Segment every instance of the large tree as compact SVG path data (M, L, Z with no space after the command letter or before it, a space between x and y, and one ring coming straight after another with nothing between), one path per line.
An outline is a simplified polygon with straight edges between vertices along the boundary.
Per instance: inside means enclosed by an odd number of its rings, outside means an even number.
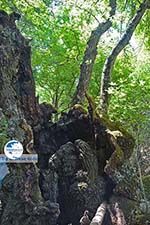
M1 223L4 225L31 224L79 224L80 218L84 214L81 222L88 218L88 224L93 217L99 204L98 212L102 212L98 218L99 223L108 223L113 224L114 218L113 212L116 212L116 220L118 225L123 213L117 204L113 205L116 201L120 203L125 199L130 210L139 204L140 198L137 174L132 169L129 159L132 153L134 144L133 137L123 129L112 123L98 114L91 98L86 94L89 106L87 112L80 104L70 108L68 112L62 114L57 122L51 122L52 114L57 112L52 105L45 103L40 104L38 97L35 96L35 85L31 67L31 49L29 45L30 41L22 36L15 23L21 16L17 13L8 14L2 10L0 13L0 28L1 32L0 37L1 43L0 66L0 108L2 108L2 113L7 122L7 139L16 139L22 142L26 153L38 153L38 164L9 164L9 174L5 177L0 194L2 204L1 217ZM111 18L115 13L116 1L110 0L110 15L106 21L98 25L97 29L92 32L88 42L80 69L80 77L73 103L81 102L87 90L97 52L97 46L101 36L112 24ZM135 17L139 20L148 6L148 0L141 4L140 9ZM128 219L129 212L121 205L125 215L125 219ZM59 87L57 83L56 97L60 96ZM130 181L133 182L134 186L130 185ZM130 30L134 31L132 25ZM111 196L114 199L110 202ZM138 18L139 12L142 12ZM86 60L90 60L88 64Z

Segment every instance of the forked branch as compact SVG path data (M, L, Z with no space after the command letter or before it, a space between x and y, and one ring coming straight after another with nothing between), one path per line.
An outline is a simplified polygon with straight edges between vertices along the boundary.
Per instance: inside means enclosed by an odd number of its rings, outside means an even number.
M85 91L87 91L91 76L93 68L94 63L97 55L97 46L99 42L100 38L112 25L112 18L115 14L116 8L116 0L110 0L109 3L111 9L110 11L110 15L106 21L99 24L96 29L92 31L89 39L87 43L87 46L84 55L82 63L80 67L80 75L78 84L75 92L73 97L72 104L73 105L79 102L82 102L84 98L85 94Z

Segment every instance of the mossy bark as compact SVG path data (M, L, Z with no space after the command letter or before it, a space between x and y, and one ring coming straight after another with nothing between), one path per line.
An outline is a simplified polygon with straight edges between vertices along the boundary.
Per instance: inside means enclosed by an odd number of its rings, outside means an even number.
M121 185L126 177L127 182L129 177L125 175L122 168L132 154L134 144L134 140L127 132L105 119L99 116L95 117L91 120L90 114L79 106L72 108L66 113L55 123L50 122L51 115L57 111L50 105L45 103L39 104L35 94L35 86L31 66L31 54L28 40L23 37L15 25L15 19L19 19L19 15L15 13L9 15L2 11L0 13L0 41L1 45L0 52L0 106L8 122L8 130L7 135L9 139L13 138L18 140L23 143L25 153L36 152L38 155L38 164L13 164L9 165L9 173L3 181L0 197L2 203L1 224L6 225L28 224L33 225L51 225L55 224L64 225L71 223L77 225L85 210L88 210L90 219L93 217L98 206L103 202L104 198L108 200L112 197L114 184L111 187L111 182L116 184L116 196L125 193ZM130 197L127 192L125 198L132 198L132 189ZM118 179L118 174L122 174L122 180ZM128 217L128 213L124 216Z

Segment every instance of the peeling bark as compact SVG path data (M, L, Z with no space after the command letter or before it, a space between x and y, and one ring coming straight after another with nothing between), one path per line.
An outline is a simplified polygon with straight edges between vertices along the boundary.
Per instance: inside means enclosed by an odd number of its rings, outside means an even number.
M103 221L106 211L107 207L107 203L105 202L103 202L98 208L96 213L90 224L91 225L101 225Z
M118 203L116 203L114 209L115 207L116 216L117 220L116 221L116 225L126 225L126 223L123 212L122 211L119 207Z

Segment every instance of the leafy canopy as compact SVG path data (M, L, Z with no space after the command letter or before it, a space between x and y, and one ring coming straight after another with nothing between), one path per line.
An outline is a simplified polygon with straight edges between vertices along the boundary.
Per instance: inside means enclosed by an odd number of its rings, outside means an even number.
M22 19L18 23L18 25L25 36L31 39L32 53L32 66L36 84L36 89L41 101L51 102L60 111L65 110L69 107L69 103L73 94L79 77L80 67L84 53L85 48L91 31L98 25L98 22L104 21L109 12L108 0L99 1L87 0L88 1L80 0L54 0L11 0L1 0L0 7L8 12L17 11L22 15ZM114 68L111 85L109 89L111 96L109 111L110 118L113 120L118 120L126 125L132 131L136 130L137 124L148 123L150 99L150 78L149 74L150 70L149 59L149 50L150 46L149 35L150 14L148 11L137 28L134 36L131 41L129 46L120 54ZM139 5L139 1L133 0L126 1L120 0L118 2L116 17L114 17L113 26L103 37L100 42L98 48L98 55L94 67L89 89L89 91L96 101L99 102L99 98L100 80L103 67L106 58L111 50L115 45L130 21Z

